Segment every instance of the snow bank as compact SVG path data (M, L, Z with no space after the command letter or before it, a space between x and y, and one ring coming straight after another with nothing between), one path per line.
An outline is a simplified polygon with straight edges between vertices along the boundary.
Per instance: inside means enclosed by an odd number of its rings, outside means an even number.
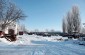
M67 39L61 36L56 36L46 37L34 35L29 35L25 34L23 35L19 35L17 36L17 40L14 42L10 42L3 38L0 38L0 41L9 45L38 45L33 43L31 42L33 41L44 41L57 42L64 41L62 40Z

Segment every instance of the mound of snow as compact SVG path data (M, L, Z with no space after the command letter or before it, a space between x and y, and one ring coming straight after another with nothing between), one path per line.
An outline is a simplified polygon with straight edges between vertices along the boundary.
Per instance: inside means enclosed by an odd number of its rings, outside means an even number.
M10 45L12 43L8 41L4 38L0 38L0 46L3 45Z
M31 42L33 41L45 41L58 42L63 41L63 39L66 39L64 37L60 36L56 36L46 37L34 35L29 35L25 34L23 35L19 35L17 36L17 40L13 42L10 42L3 38L0 38L0 41L9 45L38 45L33 43ZM59 40L60 39L62 40Z

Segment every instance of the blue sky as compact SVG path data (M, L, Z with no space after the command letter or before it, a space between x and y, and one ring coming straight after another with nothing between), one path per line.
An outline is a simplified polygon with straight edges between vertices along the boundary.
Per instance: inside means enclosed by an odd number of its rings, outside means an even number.
M66 14L70 9L71 11L72 6L76 4L77 5L79 6L80 11L80 15L82 23L84 23L85 21L85 0L12 0L12 2L16 4L18 7L22 9L24 14L27 16L25 20L20 22L25 25L28 29L28 30L32 30L39 29L40 31L48 29L49 30L53 29L57 31L62 31L62 20L64 15L66 15Z

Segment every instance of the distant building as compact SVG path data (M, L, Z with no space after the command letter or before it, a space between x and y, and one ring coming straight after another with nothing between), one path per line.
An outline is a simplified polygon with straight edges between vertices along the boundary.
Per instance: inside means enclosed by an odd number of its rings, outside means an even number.
M8 26L6 27L4 31L6 33L4 34L9 34L11 32L15 34L18 34L19 32L24 30L23 27L22 25L21 27L21 25L14 22L15 23L12 23Z

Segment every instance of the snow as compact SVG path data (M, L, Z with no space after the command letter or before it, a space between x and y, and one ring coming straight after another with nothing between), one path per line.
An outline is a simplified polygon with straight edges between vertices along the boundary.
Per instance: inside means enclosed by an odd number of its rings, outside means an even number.
M61 38L64 39L63 37L59 36L55 37L57 36L45 37L34 35L29 35L29 36L25 34L23 35L18 35L17 37L17 41L13 42L10 42L3 38L2 40L1 38L1 41L9 45L40 45L38 44L32 43L33 41L37 42L35 41L40 41L49 42L47 41L56 42L61 42L58 40L56 40ZM63 40L62 39L62 41L63 41Z
M73 40L63 41L68 38L66 37L57 36L45 37L34 35L29 35L23 34L25 35L20 35L16 37L18 38L17 41L13 42L10 42L5 39L1 38L3 39L0 39L0 55L85 55L85 46L84 45L80 45L73 43L77 41L78 40ZM62 40L58 40L61 39L62 38Z

